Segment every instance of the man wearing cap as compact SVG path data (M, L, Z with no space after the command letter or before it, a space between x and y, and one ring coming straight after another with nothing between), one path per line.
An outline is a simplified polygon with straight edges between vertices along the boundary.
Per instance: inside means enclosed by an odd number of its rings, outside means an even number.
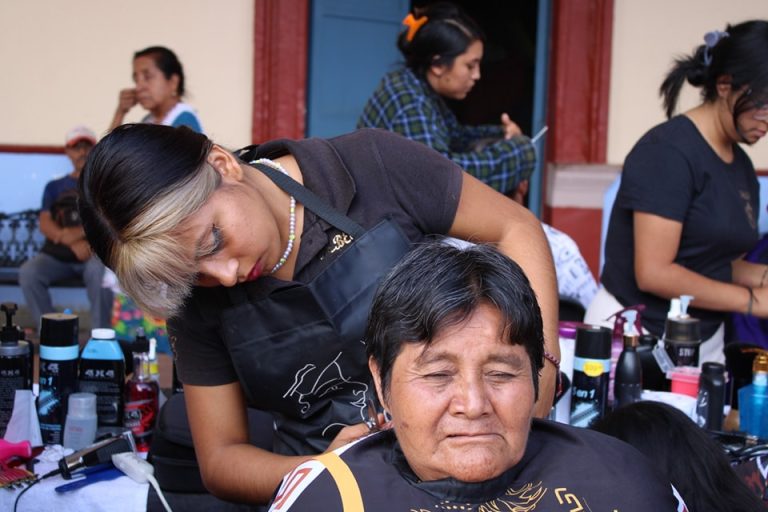
M39 227L46 239L39 253L25 262L20 268L19 282L27 304L37 322L42 314L55 311L50 297L49 288L53 282L64 279L80 277L84 281L90 304L91 324L92 328L109 327L113 293L109 288L103 288L102 283L105 267L91 251L82 228L77 207L77 182L88 155L96 142L96 135L85 126L77 126L67 133L65 140L65 152L74 165L71 173L61 178L50 181L45 187L39 219Z

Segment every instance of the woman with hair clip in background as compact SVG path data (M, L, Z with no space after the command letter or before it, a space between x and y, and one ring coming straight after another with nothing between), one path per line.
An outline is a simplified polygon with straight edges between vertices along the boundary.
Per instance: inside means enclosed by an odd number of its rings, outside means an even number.
M135 105L139 104L149 112L140 122L175 126L187 126L197 132L204 132L201 123L196 113L191 106L181 100L185 94L185 77L182 65L175 53L166 47L158 46L151 46L135 53L133 59L133 80L136 87L120 90L119 101L109 130L122 124L126 115Z
M739 259L756 244L759 188L752 162L739 144L755 144L768 131L768 21L756 20L728 26L724 32L707 32L704 43L689 57L678 59L660 87L669 120L653 128L640 139L624 161L620 187L611 214L605 248L605 262L601 278L602 287L588 309L585 322L602 323L611 315L626 306L644 303L643 328L661 337L670 299L684 294L694 296L689 313L702 321L700 361L724 361L724 320L727 312L742 312L761 317L768 317L768 267ZM684 81L701 89L702 103L678 116L672 117Z
M534 169L536 158L534 146L505 112L501 117L501 124L473 126L460 124L443 99L463 100L480 78L480 64L483 54L483 35L477 24L455 5L441 1L418 10L417 17L410 13L403 22L408 28L399 35L397 45L405 60L405 67L387 74L369 99L357 123L357 127L383 128L432 147L455 162L467 172L500 192L512 196L521 203L527 189L527 181Z

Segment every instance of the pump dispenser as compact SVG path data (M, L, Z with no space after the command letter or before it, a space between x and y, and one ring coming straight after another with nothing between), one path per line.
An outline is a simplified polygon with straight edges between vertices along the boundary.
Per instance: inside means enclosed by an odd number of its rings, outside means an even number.
M670 307L665 324L665 330L663 338L665 348L674 366L699 366L699 348L701 343L700 324L699 320L690 316L687 311L689 303L693 300L693 296L683 295L679 298L671 298Z
M12 414L15 396L17 389L32 389L33 369L33 361L30 344L24 340L23 332L18 326L13 324L13 317L18 309L16 303L3 303L0 307L5 316L5 324L0 332L0 438L4 436L6 428Z
M768 440L768 352L760 350L754 359L752 384L743 387L738 391L739 403L739 413L740 429L763 440Z
M625 319L624 326L623 343L624 347L617 364L615 374L615 408L639 401L642 393L642 366L637 350L639 342L639 333L635 326L637 311L627 310L621 314Z

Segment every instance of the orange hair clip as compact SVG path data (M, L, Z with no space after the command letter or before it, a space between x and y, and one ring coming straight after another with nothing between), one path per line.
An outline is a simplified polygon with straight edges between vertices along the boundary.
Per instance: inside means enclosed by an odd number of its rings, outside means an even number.
M418 19L414 17L412 13L409 13L405 18L401 24L408 26L408 31L406 35L406 41L410 43L413 39L416 33L428 20L428 16L423 16Z

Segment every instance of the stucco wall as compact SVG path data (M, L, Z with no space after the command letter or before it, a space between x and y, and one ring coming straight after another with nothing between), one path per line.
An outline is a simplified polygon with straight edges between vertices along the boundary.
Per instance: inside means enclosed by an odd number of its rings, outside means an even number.
M219 142L234 147L250 142L252 98L253 0L133 0L129 2L84 0L1 0L0 5L0 61L2 68L0 83L0 144L41 145L62 145L65 131L74 124L85 123L101 135L106 131L113 115L120 88L132 86L132 52L152 45L164 45L175 51L183 64L186 77L187 101L197 109L207 133ZM129 114L128 121L137 121L144 115L140 106Z
M768 3L764 0L735 0L726 2L722 0L615 0L609 112L607 160L612 164L620 164L633 145L644 132L665 119L658 89L676 56L689 55L697 45L703 44L704 33L715 29L724 30L726 25L757 18L768 19ZM747 149L757 169L768 169L768 142L764 140ZM699 102L699 90L685 84L678 107L681 111L694 106Z

